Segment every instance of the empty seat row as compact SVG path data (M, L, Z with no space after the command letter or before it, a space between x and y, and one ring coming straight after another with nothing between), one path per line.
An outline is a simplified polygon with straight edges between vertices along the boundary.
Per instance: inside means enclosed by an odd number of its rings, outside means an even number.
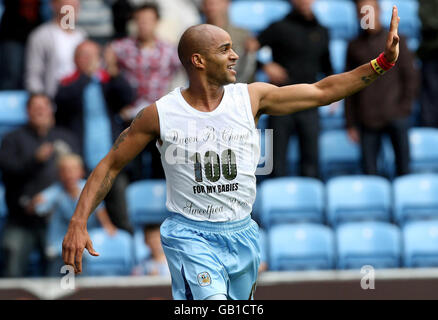
M413 222L406 225L401 229L395 225L383 222L352 222L338 227L335 231L324 225L304 223L279 225L272 228L267 232L267 253L269 269L279 271L290 270L335 269L360 269L366 265L370 265L375 268L424 267L438 267L438 220L427 221Z
M361 155L360 146L352 141L348 136L345 130L329 130L321 133L319 141L319 147L320 167L322 179L326 181L330 178L341 175L358 174L362 173L361 164ZM415 127L409 130L410 158L410 168L412 173L433 172L438 172L438 133L438 129L432 128ZM382 142L382 148L378 160L378 166L380 173L392 179L395 173L395 161L393 149L388 137L383 137ZM299 153L298 142L294 135L290 140L288 148L288 171L290 175L296 174L298 165Z
M333 226L350 221L368 220L385 221L394 221L400 225L413 220L429 219L438 218L438 174L413 174L396 178L392 184L383 177L362 175L337 177L330 180L325 185L318 179L298 177L291 177L271 179L263 181L259 187L257 198L253 211L256 218L264 228L268 229L274 225L283 223L304 221L329 224Z
M262 261L267 261L270 271L342 269L359 269L365 266L371 266L377 269L407 267L413 268L422 267L438 267L438 219L429 221L411 222L400 229L395 225L383 222L355 222L342 225L335 230L321 224L303 223L277 225L266 232L261 232L260 242L262 249ZM136 241L128 232L120 231L114 236L109 236L103 229L97 228L89 232L94 248L100 255L98 259L88 255L84 255L84 276L101 276L130 275L134 264L138 262L137 252L144 246L144 242Z

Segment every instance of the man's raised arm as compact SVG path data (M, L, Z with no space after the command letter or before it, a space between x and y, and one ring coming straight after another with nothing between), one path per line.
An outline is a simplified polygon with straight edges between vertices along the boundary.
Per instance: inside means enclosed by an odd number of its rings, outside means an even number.
M385 49L383 54L371 62L363 65L351 71L327 77L320 81L313 84L302 84L279 87L264 83L253 83L248 86L250 94L253 110L253 114L257 117L261 114L265 113L273 115L285 115L298 111L314 107L327 105L351 95L363 89L368 86L382 74L393 66L398 58L399 52L399 43L398 28L399 20L397 7L393 6L391 22Z
M129 127L122 132L115 142L112 148L91 173L81 193L80 197L63 242L62 255L65 264L73 266L76 273L82 272L82 254L85 247L91 255L99 255L94 250L86 228L88 218L98 205L105 197L111 188L114 180L123 167L145 148L148 143L159 136L159 125L157 108L154 103L139 112Z

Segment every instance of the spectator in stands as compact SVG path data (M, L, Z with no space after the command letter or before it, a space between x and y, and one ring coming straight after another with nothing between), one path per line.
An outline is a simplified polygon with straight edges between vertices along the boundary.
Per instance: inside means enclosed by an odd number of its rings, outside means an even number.
M46 219L34 214L31 203L32 197L49 186L57 180L56 156L70 152L78 152L79 146L74 136L65 130L56 127L50 98L43 94L35 94L30 96L27 104L28 124L7 134L3 139L0 149L0 167L2 171L5 188L5 196L8 209L7 224L4 230L1 245L5 262L4 275L8 277L21 277L26 275L26 270L30 253L37 248L43 258L46 230Z
M4 11L0 20L0 90L20 90L24 88L23 81L25 44L28 36L33 29L43 22L42 9L42 2L38 0L19 1L15 0L3 0Z
M345 108L346 124L349 137L356 142L360 142L362 157L362 166L365 174L377 174L377 159L381 145L382 134L388 134L391 139L395 155L397 176L409 173L409 144L408 137L409 117L418 86L418 74L414 67L414 58L407 46L405 37L400 36L400 57L396 67L383 77L376 80L377 85L371 89L366 89L350 97L345 99ZM360 21L366 13L361 13L361 7L366 6L374 7L374 28L364 29L358 37L349 43L347 53L346 69L350 70L359 64L369 61L381 53L381 46L385 44L386 38L386 32L380 23L380 8L377 0L356 0L358 17Z
M114 41L111 45L111 48L117 57L118 65L121 72L136 90L136 97L135 106L131 114L132 119L140 109L157 100L169 91L172 79L181 68L181 64L178 58L176 47L164 41L157 37L156 31L160 15L156 4L148 3L137 8L134 13L134 18L137 31L136 37L130 37ZM159 152L152 143L145 149L152 155L152 178L164 178L164 174L161 163ZM133 164L137 163L138 171L141 171L141 154ZM141 172L136 175L141 178Z
M132 112L134 117L138 110L159 98L169 90L169 85L172 78L181 66L177 54L176 47L164 41L157 37L156 31L160 16L157 5L150 3L136 8L134 12L134 18L137 32L136 37L129 37L115 41L111 44L111 48L117 57L118 65L121 72L136 90L136 100L135 105L136 109Z
M83 178L85 173L82 160L80 156L72 153L60 156L57 161L58 175L59 180L33 197L32 202L35 213L40 216L50 215L47 237L46 254L49 261L49 275L55 276L60 274L60 269L63 264L61 252L63 238L66 232L81 192L86 182ZM111 221L104 206L101 203L96 210L96 215L92 215L88 223L89 228L103 227L110 235L114 235L117 229Z
M258 48L258 43L247 30L234 26L230 23L228 15L230 0L203 0L202 7L207 23L219 26L229 33L233 42L233 50L238 54L239 58L236 68L237 74L237 82L249 83L253 81L254 73L256 69L256 51Z
M328 76L333 73L329 55L329 38L328 31L322 26L318 22L312 11L313 0L290 0L294 10L283 19L272 24L257 37L261 47L268 46L272 48L273 62L264 65L263 69L273 84L278 85L288 85L302 83L312 83L317 81L317 75L321 72ZM273 147L273 159L274 163L272 177L278 177L287 175L287 157L288 143L293 129L297 133L299 141L300 159L300 176L319 178L318 149L319 127L319 116L318 109L314 108L287 116L270 116L268 127L273 129L274 142Z
M160 225L156 224L153 224L144 226L144 237L145 243L149 248L151 253L149 258L142 261L139 265L135 266L131 274L137 276L142 275L151 275L170 276L170 272L168 267L166 258L161 244L160 233Z
M422 62L422 81L421 104L421 125L434 127L438 128L438 35L438 0L429 0L427 1L419 1L419 15L422 23L421 36L421 43L417 53Z
M41 25L30 34L27 44L26 51L25 80L25 88L31 92L44 92L52 98L55 96L59 81L66 76L72 73L75 69L73 56L76 46L86 38L85 32L77 26L71 29L73 21L69 21L67 14L72 14L76 20L79 13L79 0L52 0L52 4L54 15L54 19ZM66 12L61 9L65 6L71 6L75 10Z
M95 41L101 45L105 45L108 41L112 40L112 37L114 33L112 17L112 13L110 4L111 0L81 0L81 15L78 16L77 25L83 28L91 40Z
M57 105L56 120L59 125L67 128L74 132L81 144L82 150L81 154L85 160L86 167L89 172L94 168L110 149L114 140L124 129L123 124L124 112L129 109L134 97L133 91L129 84L119 72L115 58L109 50L105 51L106 70L101 69L100 47L94 42L86 40L77 47L75 55L76 72L62 80L55 100ZM125 192L126 187L129 182L126 174L122 172L121 176L116 179L112 188L105 201L109 214L115 225L119 228L132 232L132 228L129 222L126 205Z
M179 0L176 6L175 0L161 0L156 2L159 6L160 13L161 13L159 22L157 28L157 36L161 39L169 42L175 45L177 45L181 35L189 27L201 23L201 17L198 9L192 0Z

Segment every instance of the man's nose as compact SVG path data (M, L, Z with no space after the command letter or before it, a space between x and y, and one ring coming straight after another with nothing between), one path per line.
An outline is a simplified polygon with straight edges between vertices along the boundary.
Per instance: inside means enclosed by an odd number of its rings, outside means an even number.
M239 57L236 52L232 49L231 50L231 59L234 60L238 60L239 58Z

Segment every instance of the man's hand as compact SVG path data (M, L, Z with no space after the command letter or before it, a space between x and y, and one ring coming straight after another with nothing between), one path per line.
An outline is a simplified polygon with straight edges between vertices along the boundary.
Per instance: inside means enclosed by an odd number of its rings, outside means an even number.
M288 78L288 75L286 69L281 66L280 64L273 62L272 62L263 66L263 70L266 74L268 76L269 80L272 84L280 86L287 82Z
M86 223L79 223L75 220L71 220L68 230L64 238L62 246L62 256L63 260L66 265L71 265L74 269L76 273L82 273L82 256L84 249L87 249L89 253L93 256L100 256L93 248L92 243L86 228Z
M52 143L48 142L45 142L37 149L35 153L35 157L38 162L43 163L47 161L52 155L54 151L54 147Z
M400 39L398 35L398 27L400 19L398 16L398 10L396 6L393 6L392 17L390 25L390 29L389 31L385 49L384 54L387 60L391 63L393 63L397 61L399 54L399 41Z
M360 135L359 132L356 128L352 127L350 128L348 128L347 131L348 136L352 142L353 141L355 143L359 143L360 139Z

